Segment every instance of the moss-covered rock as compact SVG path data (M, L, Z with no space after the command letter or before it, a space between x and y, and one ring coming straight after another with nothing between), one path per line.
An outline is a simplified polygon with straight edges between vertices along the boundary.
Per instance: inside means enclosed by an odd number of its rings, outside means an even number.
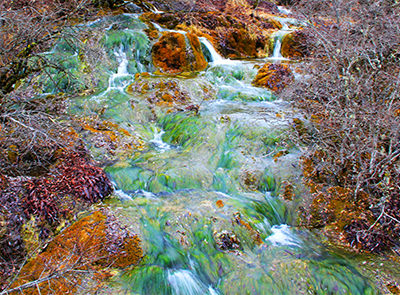
M84 140L89 143L89 147L92 154L96 159L98 161L106 162L124 156L130 156L135 152L140 151L145 149L145 144L138 134L135 133L107 120L101 120L97 117L89 117L79 120L80 126L83 129L81 133Z
M294 76L292 72L288 66L283 64L274 64L266 63L258 72L256 78L252 81L253 85L267 88L273 91L277 92L281 91L294 80Z

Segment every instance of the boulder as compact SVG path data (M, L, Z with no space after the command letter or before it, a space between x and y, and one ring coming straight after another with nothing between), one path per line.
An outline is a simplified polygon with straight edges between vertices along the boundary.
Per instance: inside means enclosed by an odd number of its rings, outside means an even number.
M284 36L282 40L281 53L283 57L287 58L296 59L300 59L309 55L309 50L307 46L307 42L305 34L301 31L295 31Z
M197 36L190 33L186 34L183 34L175 32L165 32L157 43L155 43L152 49L152 57L154 66L158 68L163 73L172 74L176 74L184 72L202 71L206 68L208 64L203 55L200 42Z
M129 232L118 224L115 217L100 211L96 211L68 227L53 239L42 253L27 263L21 270L18 278L13 284L11 289L17 289L20 285L24 289L23 294L38 294L38 288L42 294L75 294L80 287L86 288L85 274L92 273L93 286L87 286L90 288L96 286L100 287L106 277L112 276L108 271L108 267L124 268L130 265L137 264L142 257L143 253L138 236ZM29 282L36 282L34 285Z
M271 63L266 63L258 72L256 77L252 83L253 85L267 88L275 92L280 92L288 85L294 80L294 76L292 72L288 66L284 64Z

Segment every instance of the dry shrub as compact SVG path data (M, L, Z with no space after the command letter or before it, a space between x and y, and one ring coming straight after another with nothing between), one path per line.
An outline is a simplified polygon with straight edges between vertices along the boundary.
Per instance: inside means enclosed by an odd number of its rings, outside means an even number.
M400 174L400 103L399 99L400 67L398 63L400 44L399 8L384 1L364 1L360 4L356 1L330 1L324 3L323 14L324 20L309 17L310 24L305 33L314 36L313 43L306 44L312 53L312 59L303 65L306 76L299 80L288 95L303 109L310 127L308 133L304 130L304 123L299 120L295 122L296 138L307 144L309 148L303 159L304 179L312 194L311 204L304 210L304 222L310 226L328 226L338 232L342 232L350 245L371 251L380 251L400 244L399 178ZM321 1L302 1L303 8L317 7ZM318 9L310 9L311 13L318 14Z
M37 243L42 244L52 236L61 222L76 215L80 211L88 207L88 205L103 199L112 191L112 186L106 175L100 168L93 166L84 154L75 152L62 155L60 163L44 176L34 178L28 177L7 178L3 176L1 177L7 181L8 185L3 185L4 189L0 190L0 221L3 227L0 237L0 253L1 259L0 266L4 280L13 274L26 256L32 254L27 247L30 242L23 229L31 218L35 221L32 230L38 232Z
M22 111L0 115L0 126L1 130L0 141L0 171L4 174L14 176L26 175L31 176L39 175L49 170L51 165L54 164L58 152L63 149L67 149L74 145L74 132L63 127L59 124L55 122L53 118L47 114L35 111Z
M69 36L64 29L67 21L73 18L77 20L85 15L89 15L87 8L89 7L90 1L86 0L60 1L48 0L41 0L35 1L23 0L13 1L9 0L0 2L0 48L2 48L2 53L0 56L0 103L5 94L13 92L20 83L24 79L35 73L42 71L45 67L60 68L60 66L49 61L40 53L45 51L50 48L54 41L62 36L67 38Z
M83 149L75 131L69 127L58 122L66 107L67 98L63 94L40 97L31 84L36 73L42 73L51 68L70 74L58 64L46 59L42 53L50 48L56 39L78 40L81 36L74 30L67 27L89 18L98 11L88 9L97 1L81 0L66 1L48 0L0 0L0 47L2 51L0 55L0 293L4 294L4 287L9 291L8 279L17 274L25 259L29 258L33 250L36 254L40 249L58 230L63 221L76 217L77 213L88 208L90 204L102 199L112 191L112 185L103 171L91 163L87 151ZM53 275L52 271L55 266L48 261L42 277L35 278L36 282L27 286L35 286L41 282L47 282ZM74 255L75 248L64 255L65 261ZM54 276L62 276L64 270L58 269Z

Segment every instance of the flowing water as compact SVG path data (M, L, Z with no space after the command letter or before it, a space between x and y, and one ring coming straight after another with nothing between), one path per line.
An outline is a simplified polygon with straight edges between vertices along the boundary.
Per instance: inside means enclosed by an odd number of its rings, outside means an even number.
M108 287L104 294L312 294L378 294L379 290L372 284L371 275L360 267L361 259L329 246L316 234L298 226L297 203L304 193L301 184L301 172L298 163L300 152L293 147L285 134L295 116L301 116L289 102L279 100L268 90L250 85L258 70L267 60L231 61L223 59L206 39L200 39L209 52L209 67L194 78L141 75L134 77L137 73L153 71L150 58L151 42L142 30L147 27L132 15L124 15L102 20L104 27L109 27L108 23L118 22L119 30L105 30L104 45L110 61L102 66L96 94L76 98L69 111L74 115L99 118L117 124L130 134L130 143L134 139L141 143L141 148L110 151L100 144L85 137L94 157L106 165L105 170L115 183L116 193L106 204L131 230L139 235L146 255L138 266L121 272ZM173 104L155 103L159 97L164 97L166 93L172 96L182 94L186 101ZM294 200L286 202L279 196L288 183L293 187Z

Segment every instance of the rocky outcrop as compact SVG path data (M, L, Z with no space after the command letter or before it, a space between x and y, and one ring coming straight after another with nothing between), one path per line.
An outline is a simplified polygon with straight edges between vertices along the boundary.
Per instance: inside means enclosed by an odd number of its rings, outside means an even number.
M267 63L259 70L256 77L253 81L253 85L267 88L275 92L280 92L288 85L294 80L294 76L292 72L288 66L283 64L271 64Z
M166 28L183 30L194 33L199 36L204 36L215 40L214 44L216 48L224 57L235 58L264 57L266 45L268 44L270 34L280 29L282 25L270 15L256 16L251 13L245 13L242 11L231 10L230 13L222 14L218 12L212 11L205 12L169 13L158 14L154 13L146 13L142 15L142 20L146 22L151 26L151 22L155 22Z
M111 266L121 268L137 263L143 255L138 236L130 233L119 225L114 217L100 211L96 211L67 228L53 239L42 253L27 263L21 270L18 280L12 285L11 290L21 287L25 294L37 294L39 288L42 294L65 294L74 293L87 287L88 279L93 281L94 289L101 287L104 279L111 276L107 268Z
M166 32L157 43L155 43L152 49L152 54L153 64L159 69L161 73L175 74L184 72L201 71L207 67L207 62L203 55L200 42L197 36L190 33L184 34L173 32Z
M283 57L294 59L300 59L309 55L309 50L307 46L307 39L305 35L302 31L295 31L284 36L282 40L281 53Z

